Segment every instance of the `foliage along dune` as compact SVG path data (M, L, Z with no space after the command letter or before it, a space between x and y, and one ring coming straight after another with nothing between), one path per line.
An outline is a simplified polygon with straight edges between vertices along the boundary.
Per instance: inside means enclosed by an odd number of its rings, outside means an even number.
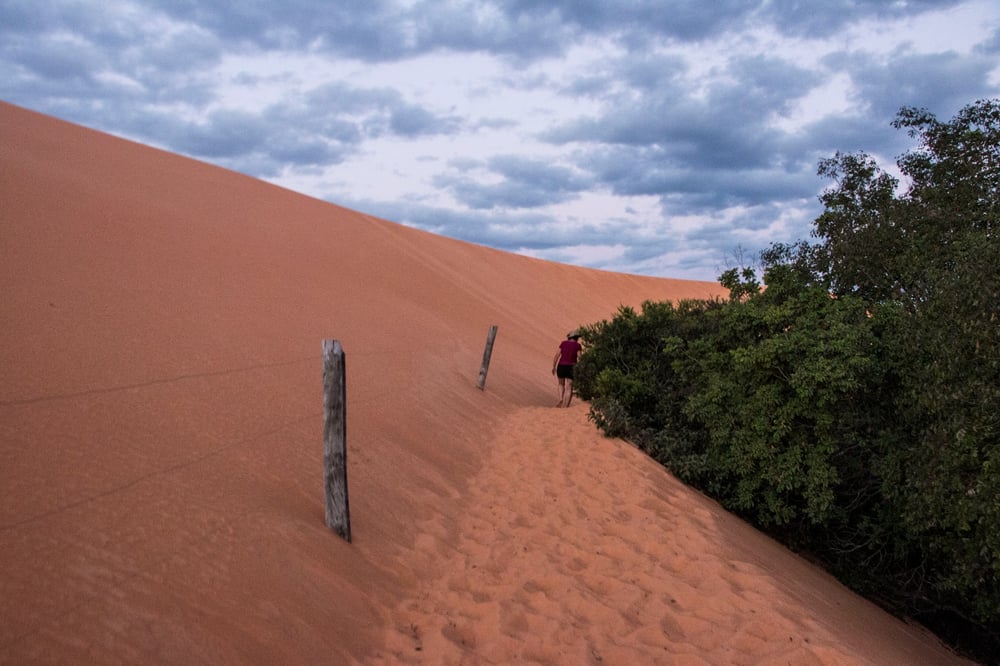
M630 445L603 437L587 422L585 404L558 411L549 362L566 330L611 315L620 305L719 294L717 284L618 275L529 259L412 230L235 174L13 107L0 104L0 286L4 297L0 341L0 663L399 663L943 663L960 662L925 631L893 618L686 487ZM338 338L347 352L349 479L353 544L338 539L323 525L321 347L323 338ZM485 392L474 388L487 328L500 326Z

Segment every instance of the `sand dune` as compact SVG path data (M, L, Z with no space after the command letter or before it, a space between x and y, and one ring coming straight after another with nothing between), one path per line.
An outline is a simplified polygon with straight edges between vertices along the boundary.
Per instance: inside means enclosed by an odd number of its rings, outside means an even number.
M567 329L610 316L620 304L716 294L716 284L619 275L533 260L420 232L186 159L0 103L0 369L0 663L410 663L921 664L962 663L926 632L894 619L692 491L624 442L602 438L587 422L585 405L559 410L549 363ZM353 544L330 534L323 522L321 341L337 337L347 351L349 470ZM486 333L492 323L500 328L485 392L474 388Z

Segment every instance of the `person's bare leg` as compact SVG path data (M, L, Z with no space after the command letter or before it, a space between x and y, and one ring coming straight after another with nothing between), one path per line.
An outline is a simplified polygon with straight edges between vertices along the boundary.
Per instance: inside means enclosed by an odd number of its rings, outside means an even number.
M572 379L567 379L565 383L565 406L569 408L572 398Z
M560 377L558 381L560 389L560 398L558 404L557 402L557 407L562 407L565 395L565 379Z

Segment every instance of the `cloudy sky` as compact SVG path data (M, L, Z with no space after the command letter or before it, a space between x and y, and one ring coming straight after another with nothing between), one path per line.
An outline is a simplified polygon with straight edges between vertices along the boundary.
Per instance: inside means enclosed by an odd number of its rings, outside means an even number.
M975 99L1000 96L1000 4L993 0L353 0L0 0L0 99L238 171L329 201L440 234L547 259L631 273L713 280L739 249L751 254L773 242L807 238L818 209L817 194L829 184L816 175L817 161L838 151L867 151L888 166L912 141L888 125L902 105L925 107L944 120Z

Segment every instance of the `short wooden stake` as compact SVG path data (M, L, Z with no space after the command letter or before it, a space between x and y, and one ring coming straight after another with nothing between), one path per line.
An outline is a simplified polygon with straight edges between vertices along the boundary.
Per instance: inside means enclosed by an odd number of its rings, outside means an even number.
M327 526L347 541L351 542L346 460L346 380L345 355L339 341L324 339L323 344L324 426L324 457L325 517Z
M484 390L485 383L494 343L497 331L497 325L492 325L488 331L481 369L479 375L477 386L480 390Z

